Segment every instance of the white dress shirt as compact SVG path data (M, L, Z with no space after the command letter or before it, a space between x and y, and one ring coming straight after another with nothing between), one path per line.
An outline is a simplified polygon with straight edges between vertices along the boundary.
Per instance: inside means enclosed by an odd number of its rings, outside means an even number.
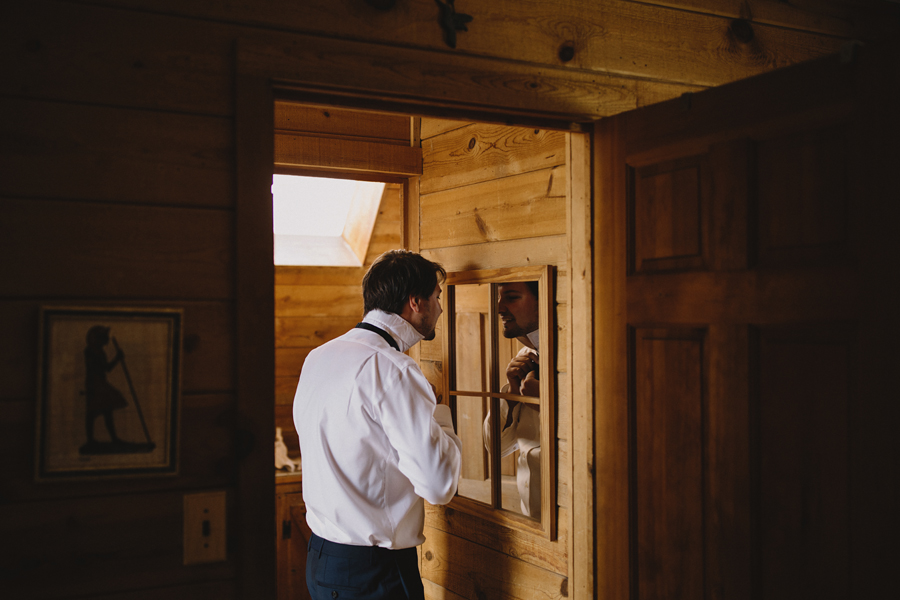
M423 498L434 504L447 504L456 492L461 462L461 442L453 431L449 407L437 405L432 388L414 360L402 353L424 337L399 315L373 310L363 320L384 329L399 344L400 352L392 348L380 335L367 330L356 328L312 351L304 362L293 405L293 418L299 437L303 469L303 492L309 528L318 536L336 543L400 549L423 544L424 509Z
M537 406L517 402L513 409L513 415L508 426L506 425L509 412L509 405L506 399L499 399L501 428L500 445L501 457L506 457L519 449L516 471L517 486L520 496L520 510L525 516L541 519L541 457L540 434L540 412ZM516 356L531 355L538 359L538 329L527 336L534 348L522 347ZM491 416L487 415L483 423L483 435L485 448L491 452ZM505 393L510 392L508 383L500 390Z

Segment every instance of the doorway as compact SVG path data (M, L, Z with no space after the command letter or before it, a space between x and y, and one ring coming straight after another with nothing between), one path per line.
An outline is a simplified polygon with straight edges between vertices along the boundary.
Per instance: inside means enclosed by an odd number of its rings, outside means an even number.
M363 314L359 286L367 264L386 249L404 247L418 251L452 271L550 264L558 268L561 277L553 307L563 336L556 349L565 358L570 354L568 261L573 195L582 201L589 197L587 170L586 135L545 128L368 112L328 106L275 102L275 172L349 177L388 181L364 265L358 268L311 266L274 269L275 424L280 427L293 456L299 453L291 416L293 393L303 360L310 350L350 329ZM430 547L423 549L422 574L428 585L442 587L441 575L428 564L454 549L453 569L473 569L466 560L503 565L495 585L503 587L504 569L510 577L515 570L533 572L537 585L558 590L568 578L568 546L571 512L566 491L571 488L569 464L559 464L559 487L563 492L558 508L563 534L558 540L531 541L542 549L536 560L514 558L516 548L503 545L503 528L472 515L462 515L472 531L463 534L448 522L446 510L434 506L425 525ZM443 383L441 340L417 345L411 352L441 396ZM571 439L570 395L565 394L555 439L566 447ZM280 508L276 521L276 539L297 535L297 515ZM568 358L558 359L558 378L569 378ZM573 153L573 138L582 145ZM485 536L494 540L484 547Z

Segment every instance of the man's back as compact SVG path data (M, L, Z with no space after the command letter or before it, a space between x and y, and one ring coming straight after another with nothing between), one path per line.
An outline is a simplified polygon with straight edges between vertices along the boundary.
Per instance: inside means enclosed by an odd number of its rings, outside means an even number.
M311 352L305 361L294 402L294 419L300 439L308 522L314 533L328 540L351 545L408 548L423 543L424 508L420 497L437 504L448 502L455 492L459 468L459 438L434 421L435 405L432 389L413 360L390 346L379 335L362 329L355 329ZM368 318L408 347L420 339L402 318L375 310Z

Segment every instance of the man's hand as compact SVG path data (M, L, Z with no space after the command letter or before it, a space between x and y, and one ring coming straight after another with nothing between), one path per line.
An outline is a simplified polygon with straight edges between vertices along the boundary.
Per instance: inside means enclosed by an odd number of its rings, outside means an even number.
M536 354L530 352L524 354L518 355L513 358L508 365L506 374L510 387L510 391L514 393L536 397L539 395L539 390L538 371L539 367L538 358Z
M540 393L540 382L537 375L538 375L537 370L528 373L523 381L521 382L520 395L534 397L539 397Z

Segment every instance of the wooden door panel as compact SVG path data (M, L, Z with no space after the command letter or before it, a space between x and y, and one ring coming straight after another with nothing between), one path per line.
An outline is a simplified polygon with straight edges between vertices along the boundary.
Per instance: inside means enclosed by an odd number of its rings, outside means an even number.
M647 600L658 598L738 599L867 598L877 579L878 544L889 544L890 535L854 524L877 522L864 508L889 504L875 499L892 486L869 464L883 462L888 429L875 415L896 413L897 384L882 356L896 356L897 310L881 297L897 298L897 236L885 225L886 203L895 206L897 183L888 175L886 148L896 156L896 147L877 125L879 118L897 121L881 94L855 92L873 67L832 58L740 83L613 117L598 124L595 139L595 230L596 332L596 471L597 589L599 597Z
M839 326L821 324L815 327L789 329L765 328L760 331L758 421L761 586L765 599L809 597L842 599L848 597L849 571L848 473L849 445L848 433L852 390L852 337Z
M761 264L774 266L785 263L834 260L847 251L849 214L847 168L849 162L846 124L838 124L814 129L790 133L760 141L757 145L759 200L759 247Z
M635 452L632 468L637 490L635 522L639 597L648 599L695 598L702 596L703 578L703 514L704 498L702 474L703 450L703 331L638 328L633 333L634 363L633 436Z
M754 558L752 543L753 530L751 434L755 423L751 403L750 374L756 339L755 331L746 325L712 324L707 328L704 370L707 399L703 425L704 437L704 506L703 525L705 545L704 568L704 581L708 597L732 600L746 600L751 598Z
M704 267L707 244L704 239L708 229L703 218L704 212L701 200L701 172L705 171L705 156L696 156L635 168L630 173L633 183L629 205L633 228L631 237L635 262L634 268L637 272L676 269Z

